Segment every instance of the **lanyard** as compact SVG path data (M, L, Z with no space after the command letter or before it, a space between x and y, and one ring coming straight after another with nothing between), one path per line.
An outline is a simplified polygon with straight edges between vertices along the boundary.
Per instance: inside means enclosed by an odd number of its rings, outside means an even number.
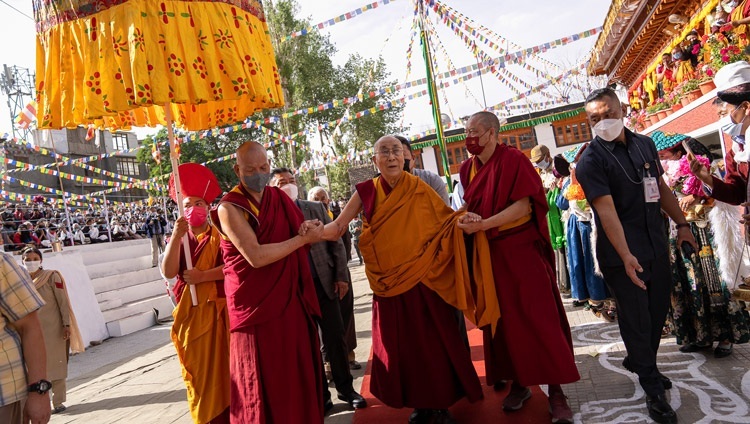
M602 145L606 151L613 157L620 167L628 180L633 184L638 185L642 184L647 173L650 178L650 163L646 159L637 143L633 141L641 157L644 162L644 170L640 181L636 181L631 178L626 170L622 164L612 151L609 150L606 146ZM626 150L627 152L627 145Z

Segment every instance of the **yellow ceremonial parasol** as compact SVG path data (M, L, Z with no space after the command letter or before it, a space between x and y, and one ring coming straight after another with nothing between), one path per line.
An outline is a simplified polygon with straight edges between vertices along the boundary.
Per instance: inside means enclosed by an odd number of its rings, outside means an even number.
M175 177L180 215L184 214L178 171L179 159L176 151L172 122L187 130L208 129L242 120L260 109L282 107L283 99L278 72L262 5L259 0L216 0L206 1L184 0L56 0L33 2L37 31L37 53L36 82L40 129L57 129L82 125L111 130L140 126L164 125L168 128L173 173ZM189 268L192 268L186 236L183 241ZM195 289L191 285L191 297L196 305Z

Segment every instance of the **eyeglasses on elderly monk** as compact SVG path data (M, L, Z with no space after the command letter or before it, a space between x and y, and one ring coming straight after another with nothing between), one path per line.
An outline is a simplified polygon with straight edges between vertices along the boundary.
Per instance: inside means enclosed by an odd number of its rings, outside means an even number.
M401 148L396 148L392 149L382 149L377 151L376 154L386 157L388 157L392 154L396 157L403 155L403 151L405 151Z

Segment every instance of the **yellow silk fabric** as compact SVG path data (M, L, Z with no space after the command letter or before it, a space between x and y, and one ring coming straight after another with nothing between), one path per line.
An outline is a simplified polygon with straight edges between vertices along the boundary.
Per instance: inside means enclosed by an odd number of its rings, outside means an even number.
M447 303L463 311L464 315L478 326L491 325L494 332L500 313L492 272L489 246L482 234L475 238L474 275L474 282L469 274L464 235L456 224L463 212L453 212L431 188L417 177L405 172L391 194L386 195L377 178L374 182L376 189L375 209L372 218L365 222L359 243L360 250L366 263L366 272L371 288L376 295L386 297L396 296L404 293L420 282L435 292Z
M230 4L208 1L168 0L162 1L130 0L84 17L53 25L37 33L37 78L39 128L58 128L92 124L99 128L126 129L132 126L152 126L165 123L164 105L171 104L173 121L187 130L207 129L244 120L258 110L283 106L283 98L277 67L265 20ZM260 2L249 0L257 5L259 16L263 17Z
M744 47L748 45L748 32L749 26L745 24L733 28L732 32L737 35L744 34L744 38L742 37L738 37L737 43L740 47ZM743 12L747 0L743 0L732 12L729 21L738 21L744 19Z
M230 398L229 353L229 329L225 298L218 297L215 282L204 282L196 285L198 305L193 307L188 285L173 313L174 321L170 334L182 366L182 373L187 389L188 406L195 423L207 423L217 416L229 406ZM220 234L215 228L209 227L210 231L198 236L199 243L203 237L211 237L193 268L200 270L208 270L215 267L215 260L220 248Z

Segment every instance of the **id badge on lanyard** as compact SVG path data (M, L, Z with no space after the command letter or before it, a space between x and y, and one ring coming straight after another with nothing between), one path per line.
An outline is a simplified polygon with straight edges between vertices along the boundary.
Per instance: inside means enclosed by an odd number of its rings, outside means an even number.
M657 178L650 176L649 167L650 169L650 165L647 161L644 165L643 182L644 194L645 198L645 202L652 203L659 202L660 198L659 186Z

